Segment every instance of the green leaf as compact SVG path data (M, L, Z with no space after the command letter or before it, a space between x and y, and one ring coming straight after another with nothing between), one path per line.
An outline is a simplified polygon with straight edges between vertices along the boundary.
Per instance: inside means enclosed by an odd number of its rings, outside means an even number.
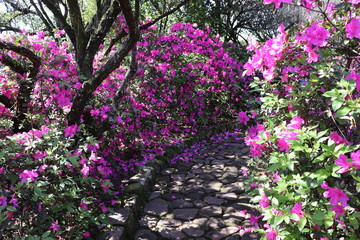
M275 207L279 205L279 202L277 198L273 197L271 200L272 205L271 203L271 205Z
M337 98L338 99L334 99L332 102L332 108L335 112L336 111L346 102L344 100Z
M307 222L307 219L304 217L300 219L298 223L298 227L301 232L304 228Z
M294 213L290 213L289 216L290 219L295 221L299 221L300 219L298 215Z
M281 215L279 216L274 218L274 226L276 226L280 224L284 221L287 216L283 215Z
M79 165L78 160L78 156L76 155L74 156L73 156L69 158L68 159L69 163L70 161L71 163L74 167L78 167Z
M324 93L323 96L328 97L334 97L336 98L340 96L337 89L334 89L330 91Z
M36 187L35 186L34 191L35 196L40 197L46 196L43 192L42 194L42 190L40 188Z
M359 229L359 223L357 219L352 217L350 217L349 220L350 224L355 228L353 229Z
M345 107L340 108L336 113L335 117L338 118L340 118L345 116L353 109L347 106L343 106Z
M13 212L17 211L16 210L16 208L12 206L7 206L7 210Z

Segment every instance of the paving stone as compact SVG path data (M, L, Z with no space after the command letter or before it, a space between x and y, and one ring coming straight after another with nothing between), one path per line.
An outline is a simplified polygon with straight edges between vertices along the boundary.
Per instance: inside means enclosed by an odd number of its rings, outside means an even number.
M238 196L237 198L237 194L233 193L218 193L217 192L216 197L222 198L228 200L237 200Z
M162 216L167 214L168 212L168 202L160 198L157 198L150 201L150 202L145 204L144 211L145 213L153 215Z
M158 238L152 231L145 229L146 230L141 230L136 233L135 236L134 240L157 240Z
M200 237L204 235L205 231L202 229L198 227L189 227L187 228L183 228L182 231L186 233L188 236L193 237Z
M208 181L215 180L215 177L213 176L209 173L201 173L203 174L199 174L199 177L204 180Z
M107 216L107 222L112 225L121 225L123 226L129 224L130 220L132 222L134 219L134 215L130 207L127 207L120 209L113 213Z
M209 204L213 205L217 205L219 206L227 202L227 201L223 199L210 196L208 196L204 198L204 201Z
M161 172L162 175L172 175L170 174L174 173L175 169L173 168L165 168L167 169L163 169Z
M232 193L243 193L245 189L244 186L245 185L241 182L236 182L228 184L227 184L223 186L222 187L220 191L220 192L229 193L229 192Z
M173 212L174 216L176 219L187 220L191 220L195 218L199 210L194 208L185 208L181 209L175 209Z
M184 196L180 193L176 192L176 193L174 192L172 193L166 193L161 195L161 198L167 201L172 201L176 199L182 199Z
M211 206L206 206L201 209L199 213L201 216L208 217L218 216L222 214L222 208L219 206L213 205L209 205Z
M179 181L183 182L187 179L185 179L185 174L175 174L170 177L175 181Z
M217 229L221 228L226 227L226 225L222 219L220 218L216 218L212 217L208 219L210 220L206 222L207 226L208 227L212 229Z
M189 223L203 228L207 226L207 225L211 220L208 218L197 218L193 220ZM186 224L185 222L184 224Z
M193 203L190 202L182 199L177 199L173 201L172 201L170 205L172 209L181 208L189 208L193 207Z
M244 193L244 182L247 178L242 171L247 170L246 163L249 158L248 154L249 148L243 143L243 136L231 134L222 137L214 136L212 142L203 142L199 145L203 149L197 152L190 148L189 152L194 155L189 162L178 161L177 165L162 170L160 177L155 179L155 183L144 212L150 215L142 216L138 223L141 227L150 229L137 231L135 240L174 239L195 240L250 240L259 238L253 233L243 233L240 237L238 225L244 229L250 227L249 215L244 210L255 215L251 210L255 206L249 203L250 197Z
M162 192L156 191L153 192L149 195L148 200L150 201L156 198L160 197L161 193Z
M166 218L159 220L159 222L157 224L158 229L159 228L170 227L177 227L181 225L182 225L182 221L175 219L167 218Z
M210 181L212 182L208 182L203 184L206 189L210 189L214 191L220 191L220 190L223 185L224 184L218 181Z
M166 239L173 240L180 240L187 239L187 236L183 233L180 231L176 229L166 228L162 229L160 229L159 232L162 237Z
M155 228L157 224L158 220L159 219L153 216L147 215L143 216L139 221L139 225L142 227L147 227L151 229Z
M193 202L195 207L201 208L205 206L206 205L204 201L198 200L196 200Z
M204 193L206 192L198 191L200 192L193 193L188 195L188 197L194 200L198 200L203 199L206 194Z
M236 227L227 227L225 228L214 230L205 235L206 237L211 239L214 240L219 240L227 237L239 231L240 230Z

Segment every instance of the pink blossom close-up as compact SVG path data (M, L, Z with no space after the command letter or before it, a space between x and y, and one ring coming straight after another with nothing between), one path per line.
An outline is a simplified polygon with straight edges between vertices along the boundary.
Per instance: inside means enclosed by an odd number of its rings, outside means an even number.
M305 29L305 33L302 37L303 40L307 41L307 44L310 45L320 46L321 47L326 45L327 44L327 40L330 36L330 32L326 30L323 26L321 26L316 22L315 22L311 24L311 26Z
M331 205L335 206L339 204L340 202L341 206L346 207L348 204L349 197L341 190L336 188L329 187L327 183L325 182L320 186L324 189L326 189L328 190L323 193L324 197L329 198L331 199L329 201Z
M38 173L34 170L28 171L30 170L24 170L23 172L18 175L22 178L21 182L26 182L29 178L30 183L31 182L35 181L38 176Z
M346 26L346 34L348 38L353 39L351 38L356 38L360 39L360 20L356 18L353 18Z

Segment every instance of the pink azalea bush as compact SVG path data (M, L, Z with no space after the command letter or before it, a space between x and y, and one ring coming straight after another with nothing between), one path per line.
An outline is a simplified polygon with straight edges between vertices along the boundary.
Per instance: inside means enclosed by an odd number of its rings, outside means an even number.
M265 176L250 179L254 202L258 202L263 218L254 226L256 231L262 233L262 239L342 239L360 239L359 225L360 217L359 207L360 203L359 187L360 180L358 176L359 162L359 88L358 77L360 64L359 57L360 44L359 39L359 8L356 1L343 1L336 3L321 1L265 1L264 3L275 3L275 8L287 3L301 5L309 11L318 12L298 31L290 32L279 26L279 35L262 44L252 42L248 49L253 50L253 55L244 66L246 75L258 74L262 77L255 77L252 85L259 90L261 106L256 125L249 129L245 142L250 148L250 153L267 167Z
M81 79L77 76L74 56L61 30L56 32L57 41L40 32L34 35L29 35L24 32L18 35L0 35L1 40L27 47L40 56L41 62L38 74L30 86L30 99L26 111L26 123L31 130L21 131L13 125L16 112L12 106L0 103L0 226L2 237L32 236L39 237L43 235L68 239L79 239L80 236L97 238L94 234L108 225L104 217L119 204L124 186L121 181L129 177L136 168L164 153L165 147L182 143L200 130L228 121L236 120L237 114L245 109L251 77L242 77L242 63L233 58L227 50L232 46L226 46L218 38L210 38L210 29L197 29L195 25L187 23L177 23L171 28L169 33L158 36L152 29L142 32L143 36L136 49L138 67L125 94L114 103L113 98L125 78L126 66L117 69L94 91L94 97L88 101L79 124L67 125L66 118L77 90L81 87ZM0 68L0 94L12 102L18 101L19 91L27 77L15 73L9 68ZM101 67L102 59L108 58L105 45L96 56L95 69ZM7 56L31 65L26 59L11 51L6 51ZM120 31L126 27L121 16L118 22ZM110 55L116 50L115 46L110 50ZM0 63L5 60L0 55ZM113 110L116 103L118 110Z

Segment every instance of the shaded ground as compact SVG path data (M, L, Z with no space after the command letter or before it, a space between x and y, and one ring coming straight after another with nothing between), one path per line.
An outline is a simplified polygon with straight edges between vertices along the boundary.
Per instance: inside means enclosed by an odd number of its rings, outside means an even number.
M224 239L230 240L243 239L259 239L254 233L242 233L241 229L251 227L248 215L243 210L250 212L254 211L249 198L245 191L243 182L247 177L243 175L247 171L248 149L244 144L239 132L225 135L221 135L209 142L202 142L180 157L184 159L189 158L188 162L178 159L170 168L164 169L158 178L139 218L135 233L134 240L145 240L168 239L174 240L181 239L217 240Z

